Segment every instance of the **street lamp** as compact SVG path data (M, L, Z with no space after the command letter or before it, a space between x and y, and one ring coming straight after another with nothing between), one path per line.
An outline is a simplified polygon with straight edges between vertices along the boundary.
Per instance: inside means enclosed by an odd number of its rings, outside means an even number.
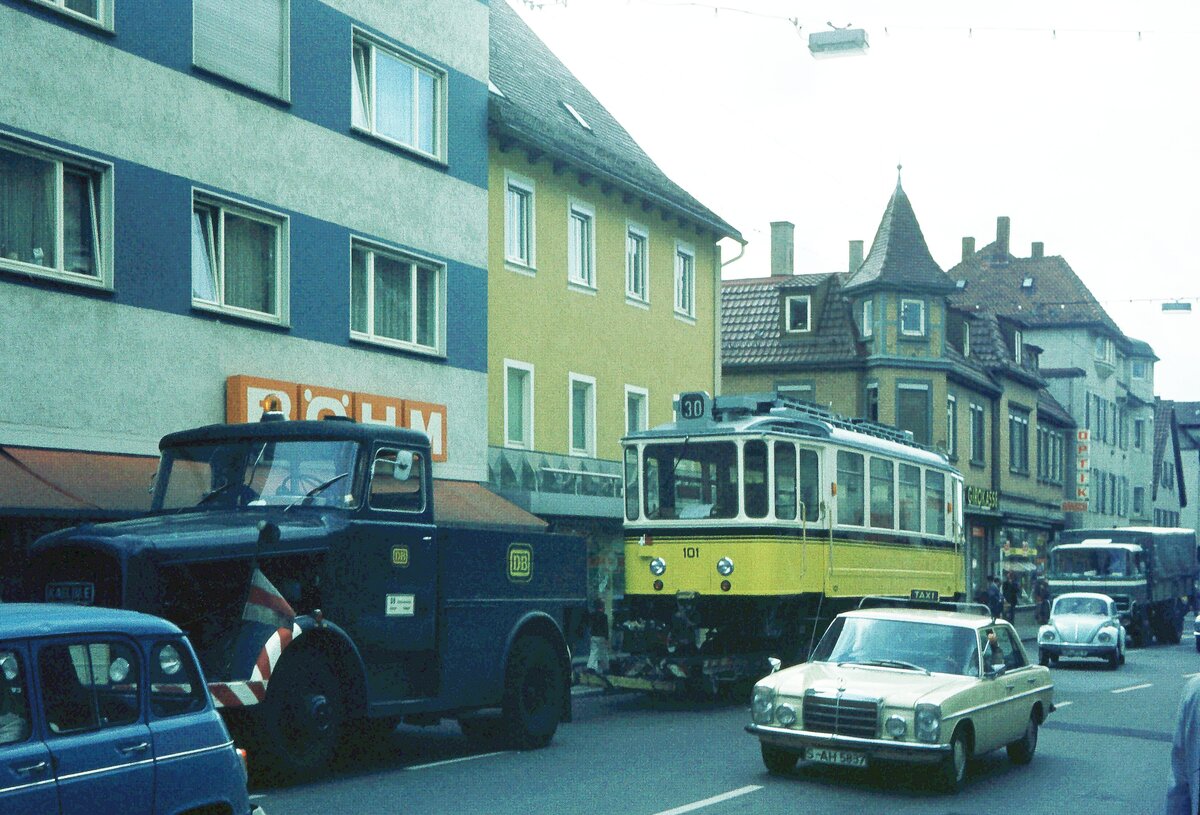
M830 23L832 30L809 33L809 50L815 58L825 58L866 54L869 47L867 32L863 29L855 29L848 26L843 28L836 28Z

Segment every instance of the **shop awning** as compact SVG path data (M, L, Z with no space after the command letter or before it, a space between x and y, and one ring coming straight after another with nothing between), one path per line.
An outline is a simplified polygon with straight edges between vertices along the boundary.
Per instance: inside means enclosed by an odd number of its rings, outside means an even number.
M150 510L149 487L159 461L158 457L0 445L0 514L35 516L89 515L93 516L142 514ZM438 522L458 526L517 529L530 531L545 530L547 523L477 483L434 479L434 502Z
M98 514L134 514L146 512L150 507L149 487L158 462L158 457L9 446L0 446L0 513L29 515Z

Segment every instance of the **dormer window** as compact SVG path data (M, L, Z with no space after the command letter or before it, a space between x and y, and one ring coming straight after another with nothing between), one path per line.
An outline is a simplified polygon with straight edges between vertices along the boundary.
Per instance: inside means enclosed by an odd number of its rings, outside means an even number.
M925 302L922 300L902 299L900 305L900 323L902 336L920 337L925 335Z
M1097 335L1095 339L1095 348L1094 355L1097 360L1112 364L1113 358L1113 345L1110 339L1102 335Z
M1022 363L1023 359L1023 340L1022 333L1019 329L1014 331L1013 338L1014 360L1018 365Z
M969 358L971 353L970 330L970 323L964 320L963 327L963 332L962 353L965 358Z
M811 295L806 295L787 296L784 301L785 319L785 330L789 333L805 333L811 331Z

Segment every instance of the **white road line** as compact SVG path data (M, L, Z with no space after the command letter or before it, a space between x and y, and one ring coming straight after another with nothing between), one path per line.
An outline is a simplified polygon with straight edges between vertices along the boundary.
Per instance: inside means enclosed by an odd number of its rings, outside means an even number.
M1062 702L1058 702L1054 703L1055 710L1058 710L1073 704L1073 701L1064 701Z
M699 801L654 814L656 815L679 815L689 812L762 789L760 785L750 785Z
M435 762L419 765L415 765L404 768L406 770L419 770L463 762L472 760L501 755L511 751L498 751L489 753L467 756Z
M1152 687L1153 683L1146 683L1124 688L1112 690L1111 693L1116 694L1147 688Z
M1196 672L1192 673L1187 673L1182 675L1182 678L1192 678L1198 676L1200 676L1200 672Z

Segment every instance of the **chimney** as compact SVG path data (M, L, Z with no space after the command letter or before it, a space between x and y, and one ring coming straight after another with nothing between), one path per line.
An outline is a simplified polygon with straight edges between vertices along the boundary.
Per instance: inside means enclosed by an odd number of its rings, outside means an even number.
M1031 258L1036 259L1040 259L1044 257L1044 242L1033 242L1031 248Z
M788 221L776 221L771 223L771 264L770 269L772 275L794 275L794 224Z
M848 273L853 274L862 265L864 258L863 254L864 244L862 240L851 240L849 243L849 258Z
M962 262L967 262L975 253L975 237L962 237Z
M1009 255L1010 239L1010 218L1007 216L999 216L997 219L996 242L996 251L998 258L1001 262L1006 262Z

